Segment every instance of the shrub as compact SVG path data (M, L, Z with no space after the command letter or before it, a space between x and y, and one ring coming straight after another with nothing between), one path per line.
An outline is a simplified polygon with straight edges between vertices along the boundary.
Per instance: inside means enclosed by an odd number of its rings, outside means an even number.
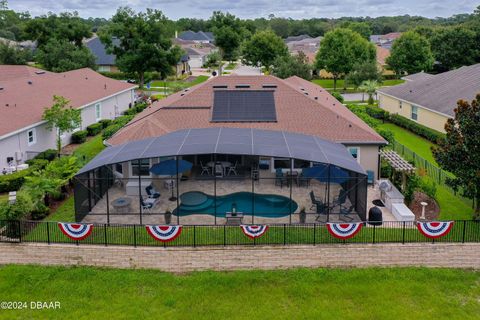
M31 198L29 194L25 192L18 192L16 196L16 201L14 204L10 204L7 202L0 202L0 219L9 220L18 220L23 218L32 211L33 207L33 203Z
M382 129L378 129L377 132L386 140L390 143L394 143L395 137L393 132L389 130Z
M57 151L54 149L48 149L36 155L33 159L44 159L50 161L54 160L57 156Z
M335 98L340 102L343 104L344 102L344 98L340 93L336 92L331 92L331 95Z
M118 124L113 124L109 126L104 130L102 134L102 138L105 140L111 137L112 136L123 127L123 125L116 123Z
M356 115L360 118L371 127L374 128L378 127L381 123L381 121L372 117L365 111L365 107L364 106L352 105L347 105L348 108Z
M419 190L420 190L431 198L434 199L436 199L437 187L436 183L430 178L426 176L420 180L419 186Z
M429 128L425 126L421 125L402 116L395 114L389 116L389 120L393 123L410 131L436 144L437 144L439 140L444 140L445 135L435 130Z
M365 109L366 113L370 115L372 117L378 119L384 120L388 120L389 118L389 112L386 111L378 107L368 106L366 106Z
M41 220L45 218L45 217L49 215L50 211L49 207L48 207L43 204L39 204L38 206L31 211L30 215L32 220Z
M103 125L102 126L103 129L109 126L112 122L112 120L108 119L103 119L98 122Z
M86 130L79 130L81 131L77 131L72 134L71 139L72 143L74 143L78 144L82 143L86 141L87 134L88 134Z
M103 124L101 123L95 123L88 126L87 129L88 136L94 136L98 134L102 131L103 127Z
M403 193L405 198L405 202L409 205L413 201L414 193L419 187L420 185L420 179L416 174L412 174L408 176L407 177L407 181L405 189Z
M29 169L16 172L11 174L5 175L0 175L0 193L5 193L11 191L18 191L25 181L25 177L29 175L32 171L34 169Z
M49 161L45 159L40 159L35 158L25 161L29 166L30 169L35 170L40 170L44 168L49 162Z

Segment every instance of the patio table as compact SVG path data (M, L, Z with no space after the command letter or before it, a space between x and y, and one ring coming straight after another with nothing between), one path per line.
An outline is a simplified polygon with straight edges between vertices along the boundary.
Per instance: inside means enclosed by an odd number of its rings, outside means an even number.
M223 174L225 177L227 169L231 167L232 165L232 163L227 161L221 161L213 162L215 161L211 161L207 163L207 166L212 168L213 169L214 169L215 165L215 163L220 163L222 166L223 170ZM211 170L213 171L215 170Z
M115 212L120 213L129 213L131 208L130 209L131 201L132 201L131 198L125 197L121 197L112 201L112 203L111 203L113 207Z

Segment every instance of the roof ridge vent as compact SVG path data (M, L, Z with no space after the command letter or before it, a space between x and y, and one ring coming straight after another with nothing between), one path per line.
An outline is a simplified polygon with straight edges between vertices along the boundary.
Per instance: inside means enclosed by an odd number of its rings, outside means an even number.
M227 89L228 87L228 85L213 85L212 88L217 89Z
M277 85L275 84L264 84L263 83L262 88L277 88Z
M40 75L47 73L46 72L42 70L40 71L36 71L35 74Z
M248 84L239 84L235 85L235 88L250 88L250 85Z

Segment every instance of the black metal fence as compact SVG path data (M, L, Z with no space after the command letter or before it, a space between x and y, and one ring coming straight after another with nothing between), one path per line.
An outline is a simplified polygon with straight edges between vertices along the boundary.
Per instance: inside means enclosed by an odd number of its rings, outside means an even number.
M180 246L196 247L201 246L261 245L293 245L304 244L308 245L354 243L431 243L440 242L455 243L480 242L480 222L469 220L457 220L447 235L433 240L424 236L417 228L414 222L384 222L381 226L364 223L362 229L352 238L345 240L341 240L334 237L329 233L325 224L271 224L263 236L255 239L251 239L245 235L239 226L215 225L183 225L181 234L174 240L170 242L160 242L152 238L146 230L145 225L99 224L94 224L91 234L83 240L79 241L72 240L62 233L57 222L19 221L0 221L0 242L22 243L26 242L54 244L58 243L80 245L117 245L175 247Z

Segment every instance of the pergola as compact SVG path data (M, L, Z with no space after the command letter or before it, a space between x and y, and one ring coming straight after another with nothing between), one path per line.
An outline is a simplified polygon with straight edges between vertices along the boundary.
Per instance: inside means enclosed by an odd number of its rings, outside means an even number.
M390 164L395 171L402 173L402 188L404 189L406 185L406 173L410 174L415 172L416 168L410 163L400 156L399 154L392 150L380 150L380 156Z

